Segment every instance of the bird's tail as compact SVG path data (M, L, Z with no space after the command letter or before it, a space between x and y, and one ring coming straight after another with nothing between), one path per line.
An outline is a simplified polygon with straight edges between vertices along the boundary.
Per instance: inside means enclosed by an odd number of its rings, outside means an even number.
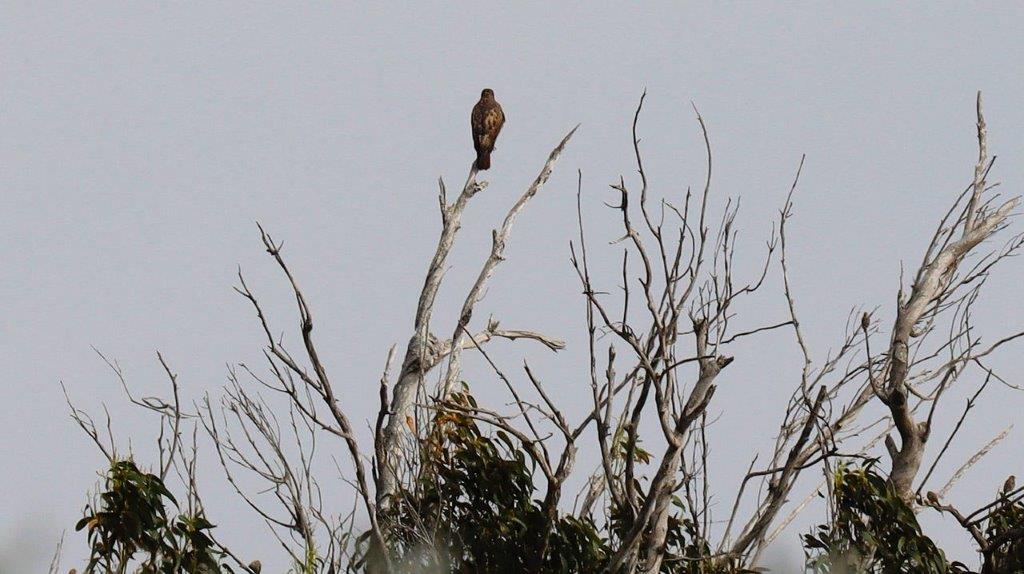
M491 164L490 159L490 152L478 152L477 157L476 164L477 170L488 170Z

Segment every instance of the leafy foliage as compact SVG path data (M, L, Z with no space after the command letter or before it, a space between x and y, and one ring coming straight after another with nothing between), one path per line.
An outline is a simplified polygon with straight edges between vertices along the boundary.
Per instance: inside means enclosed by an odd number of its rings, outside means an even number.
M913 511L900 497L885 478L876 473L873 461L856 468L842 466L835 472L833 490L834 515L830 524L817 526L814 532L803 537L808 556L808 567L815 573L931 574L947 573L949 566L944 554L922 531Z
M177 506L177 502L158 476L140 471L132 460L115 460L104 478L104 490L99 497L99 508L86 507L85 516L76 524L76 530L87 529L90 546L90 558L85 572L104 572L152 574L233 572L230 567L220 564L220 553L207 533L214 526L204 516L202 511L169 517L165 500Z
M1001 500L990 514L985 522L984 534L989 546L984 572L1001 573L1019 573L1024 572L1024 501L1020 500L1012 501L1000 495Z
M423 443L423 454L434 472L421 476L416 490L403 491L400 514L393 516L391 551L402 572L492 573L533 572L553 573L598 572L607 566L615 544L630 526L632 513L613 509L606 524L597 526L592 519L548 514L536 491L533 462L515 438L500 430L488 434L470 415L447 411L437 415L436 433ZM102 572L150 574L234 572L208 533L214 527L201 512L172 514L167 503L177 508L177 501L158 476L141 471L132 460L116 460L107 471L97 509L90 504L75 530L87 530L91 556L85 573ZM860 467L841 466L833 476L833 519L804 537L808 571L818 574L929 574L969 572L961 563L948 563L942 551L922 531L913 510L897 494L872 461ZM669 517L662 574L737 574L748 571L726 557L712 557L713 551L679 498L672 499L677 511ZM1024 502L1002 495L983 522L984 535L990 546L982 573L1024 573ZM373 570L374 557L366 554L352 563L353 571ZM474 398L464 391L453 399L466 407L476 407ZM545 533L548 537L546 546L538 542Z
M407 490L401 493L400 515L393 517L396 550L415 563L405 565L413 571L425 570L458 573L480 572L485 573L524 572L539 564L541 572L583 572L602 567L609 554L608 546L590 519L567 516L550 518L540 501L534 499L533 464L513 438L501 430L490 436L485 434L470 416L446 411L438 415L434 433L423 445L423 455L433 471L420 477L417 491ZM454 395L452 401L475 408L476 402L469 394ZM545 534L550 536L543 557L533 554L539 549L538 538ZM447 549L447 556L415 550L425 543L428 547ZM432 532L432 540L423 540L424 525Z
M713 553L709 543L701 534L701 526L686 514L684 502L678 496L673 496L672 504L679 512L669 514L666 526L664 557L659 571L664 574L731 574L743 572L728 558L712 559ZM622 540L634 525L635 512L633 508L613 508L610 513L609 534L616 540ZM636 507L643 503L642 498L638 493ZM641 491L638 483L637 492Z
M598 572L605 568L614 550L612 540L620 539L632 525L633 511L612 510L609 523L599 528L590 517L550 516L535 495L534 464L517 439L500 430L486 434L471 416L446 410L437 416L434 435L423 442L421 460L432 469L417 482L418 489L401 492L400 513L392 517L393 551L409 572L491 573L535 572L554 573ZM659 571L669 574L740 572L727 562L712 564L709 544L699 535L699 526L681 513L669 517L665 559ZM475 399L465 391L453 396L452 402L475 409ZM359 568L374 560L369 555L358 564ZM674 505L683 511L682 500L674 498ZM438 556L433 549L446 549L446 555ZM431 531L430 540L424 539L423 531ZM540 539L547 534L546 545Z

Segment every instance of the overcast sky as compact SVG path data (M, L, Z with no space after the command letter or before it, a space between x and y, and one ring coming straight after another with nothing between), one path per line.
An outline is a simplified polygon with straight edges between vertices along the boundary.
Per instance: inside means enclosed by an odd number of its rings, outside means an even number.
M494 315L508 327L540 330L570 343L558 357L524 343L494 347L511 372L527 357L571 414L583 413L588 395L582 300L567 255L574 228L576 170L582 170L584 212L598 259L599 286L617 285L616 217L601 205L620 174L635 183L629 128L639 95L649 93L640 127L653 193L672 198L703 181L705 160L691 101L706 118L715 152L714 201L741 196L741 271L752 273L801 156L808 154L789 241L797 302L817 358L838 343L848 311L862 304L891 320L901 263L916 265L938 219L973 174L975 90L984 90L995 178L1014 196L1024 180L1024 37L1020 4L900 3L837 7L754 4L607 6L541 3L494 6L481 2L367 9L343 4L294 5L4 2L0 14L0 359L5 369L0 394L0 572L42 572L65 529L65 570L85 556L85 538L71 532L104 459L68 418L59 383L91 413L109 407L118 443L149 457L155 421L131 408L93 347L119 362L140 394L166 393L157 351L177 370L187 400L220 393L229 364L260 361L261 334L250 306L232 291L239 265L267 306L276 329L294 341L297 320L282 277L261 249L255 220L278 237L316 312L318 341L346 408L362 430L375 412L376 384L388 346L408 340L417 293L438 231L436 179L459 186L472 159L468 117L482 87L493 87L508 116L484 193L472 200L434 323L449 333L457 304L489 249L489 231L535 175L551 147L576 123L582 124L547 186L523 214L475 321ZM767 446L801 367L789 333L780 333L733 346L736 362L721 376L712 444L719 519L754 449ZM229 494L212 459L199 468L212 516L224 540L278 572L284 565L265 529ZM935 475L943 483L962 460L1019 417L1024 395L993 385ZM1021 327L1024 268L1014 259L1000 269L979 305L978 326L989 341ZM1016 429L952 494L969 507L985 500L1018 465L1024 429ZM755 326L784 319L775 267L766 293L742 309L736 326ZM952 525L926 515L926 527L958 557L970 559L970 546ZM942 410L944 439L978 377L967 377ZM801 559L797 537L815 517L811 515L780 542L775 563ZM481 401L505 401L492 376L470 364ZM1008 380L1018 381L1024 365L1018 346L993 360ZM331 503L344 512L353 499L342 487ZM595 459L582 457L579 472L587 473ZM339 445L323 447L343 460Z

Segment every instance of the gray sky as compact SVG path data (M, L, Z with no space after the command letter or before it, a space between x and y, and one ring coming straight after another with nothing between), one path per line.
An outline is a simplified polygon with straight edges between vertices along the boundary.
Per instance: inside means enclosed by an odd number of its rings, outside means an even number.
M42 572L62 531L72 529L103 459L67 417L58 381L93 414L109 405L120 442L148 454L155 422L130 407L91 346L118 360L139 392L164 393L157 349L174 365L188 399L219 391L228 363L259 362L260 333L251 309L232 289L239 264L277 325L294 339L295 313L284 282L262 250L254 223L258 219L279 239L315 310L323 356L342 389L345 407L362 428L375 409L377 379L389 344L407 341L417 293L437 234L436 178L460 185L473 156L467 116L482 87L493 87L508 116L488 179L492 185L470 206L438 312L448 334L456 306L489 249L489 231L537 172L551 147L576 123L583 124L544 191L522 216L476 321L493 314L509 327L537 329L568 340L570 349L555 358L529 345L500 346L499 357L513 371L526 355L572 414L584 411L587 396L582 301L567 255L573 237L576 169L583 170L586 215L603 285L616 286L616 250L601 245L617 236L616 218L601 206L618 175L633 177L628 126L641 91L650 94L640 128L654 192L672 197L703 181L704 157L690 101L707 119L715 152L715 199L743 195L741 246L750 273L803 152L808 156L792 228L792 257L798 304L818 357L838 342L847 312L861 303L891 319L901 260L915 266L937 219L970 178L975 156L974 90L984 90L995 176L1014 195L1024 180L1023 12L1019 5L867 4L844 8L765 4L608 6L540 3L486 7L480 3L366 10L340 4L314 7L151 3L54 5L7 1L0 10L0 349L5 376L0 388L0 572ZM739 344L711 410L720 415L713 446L723 517L741 470L774 430L801 366L788 333ZM266 531L230 497L211 459L201 469L213 520L235 548L280 568ZM962 459L1018 417L1024 396L992 387L937 474L943 482ZM1014 260L1002 267L979 306L979 324L990 340L1022 325L1024 314L1018 303L1024 268ZM953 494L966 507L988 498L1010 471L1023 442L1018 428ZM784 316L775 289L742 309L739 323L753 327ZM926 516L927 528L961 557L970 547L952 526ZM483 370L469 366L482 400L506 400ZM1020 352L1010 349L993 361L1010 380L1020 380ZM84 537L68 534L65 565L84 556ZM798 558L799 525L777 551ZM963 407L962 392L946 402L946 419ZM339 489L337 508L348 509L352 498Z

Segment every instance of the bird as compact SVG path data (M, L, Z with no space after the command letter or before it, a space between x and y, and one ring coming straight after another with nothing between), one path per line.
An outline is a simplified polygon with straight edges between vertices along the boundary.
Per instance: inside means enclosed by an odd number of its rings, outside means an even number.
M490 155L494 148L496 140L505 121L505 116L499 103L495 100L493 89L487 88L482 90L480 99L473 108L471 116L471 123L474 145L477 155L475 165L478 170L489 170L491 164Z
M1014 475L1010 475L1004 483L1002 491L1004 495L1009 493L1016 489L1016 479Z

